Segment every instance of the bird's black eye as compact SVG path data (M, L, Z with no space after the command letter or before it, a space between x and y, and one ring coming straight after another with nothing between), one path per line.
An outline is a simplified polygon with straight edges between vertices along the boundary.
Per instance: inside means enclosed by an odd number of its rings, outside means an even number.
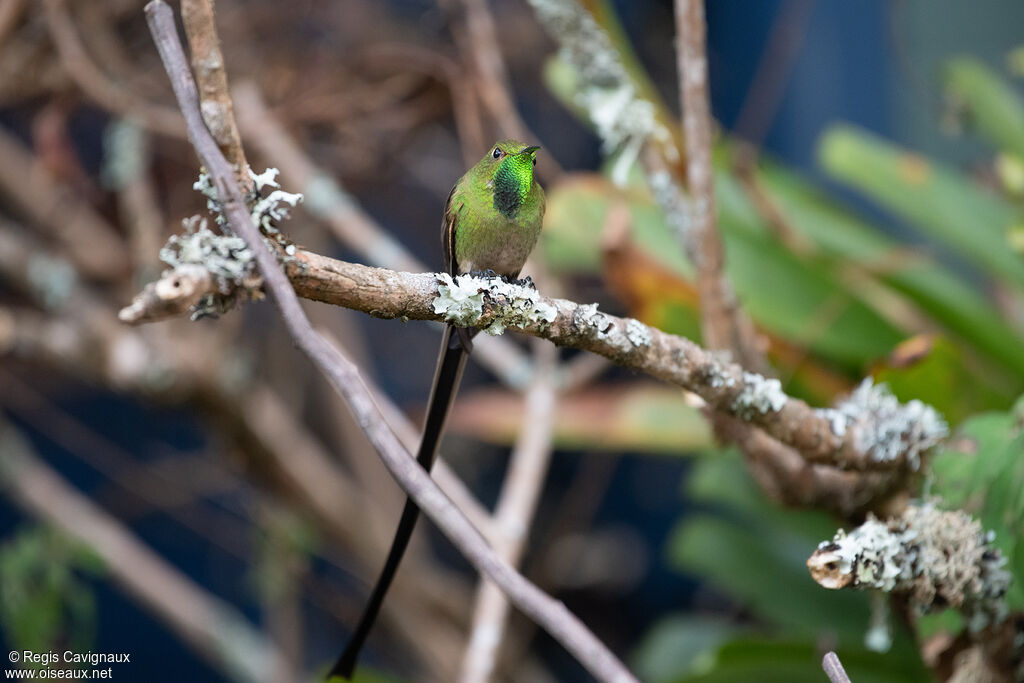
M495 159L499 159L502 154L502 150L498 147L497 147L492 151L492 157Z
M537 160L535 156L534 158L533 156L532 161L533 166L536 166L537 162Z

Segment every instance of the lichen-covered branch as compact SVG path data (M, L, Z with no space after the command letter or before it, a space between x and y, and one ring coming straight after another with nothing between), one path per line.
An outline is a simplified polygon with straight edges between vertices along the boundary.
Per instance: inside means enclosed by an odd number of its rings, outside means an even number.
M865 382L854 394L834 408L816 409L783 393L781 383L725 361L687 339L666 333L631 318L623 318L600 312L597 305L544 297L534 289L494 279L428 273L412 274L367 267L299 250L287 262L286 272L296 292L303 297L366 312L376 317L450 322L498 333L509 327L551 341L558 345L589 351L687 389L701 396L711 408L747 421L800 452L809 461L848 469L879 470L917 469L922 454L947 435L947 425L935 411L917 400L901 405L884 387ZM139 321L152 318L142 307L128 307Z
M655 105L639 94L609 37L590 13L575 0L529 0L540 23L560 46L559 56L576 70L579 79L575 101L588 115L602 141L606 153L620 152L612 176L624 183L627 170L637 158L644 144L651 138L675 150L670 133L657 119Z
M907 507L901 516L883 522L873 517L849 533L839 531L831 541L823 542L806 563L814 580L826 588L867 588L905 595L915 613L923 614L937 607L951 606L963 613L972 632L1003 621L1007 613L1005 596L1012 576L1003 567L1007 561L992 544L993 535L983 530L980 523L962 511L943 511L930 502Z

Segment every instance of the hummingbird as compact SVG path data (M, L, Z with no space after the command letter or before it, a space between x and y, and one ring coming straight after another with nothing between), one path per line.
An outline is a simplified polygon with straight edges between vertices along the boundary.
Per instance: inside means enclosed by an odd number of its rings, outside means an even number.
M441 228L441 243L446 271L453 276L464 274L502 277L510 282L516 279L540 235L545 207L545 193L534 177L537 146L529 146L514 140L503 140L494 144L483 158L460 178L447 197ZM444 333L434 376L425 422L417 454L417 462L429 472L435 458L446 421L472 347L472 337L479 331L449 325ZM328 680L338 677L348 680L352 677L360 651L372 627L410 539L419 515L419 509L411 499L407 499L388 556L357 626L344 651L328 675ZM528 278L523 283L532 285Z

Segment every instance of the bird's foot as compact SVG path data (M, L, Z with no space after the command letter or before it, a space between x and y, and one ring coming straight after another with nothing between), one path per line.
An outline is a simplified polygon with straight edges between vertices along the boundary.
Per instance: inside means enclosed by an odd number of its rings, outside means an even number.
M474 270L469 272L470 277L483 278L487 278L487 279L500 277L495 271L491 269L484 270Z
M537 291L537 288L531 276L527 276L520 279L510 281L510 284L513 284L528 288Z

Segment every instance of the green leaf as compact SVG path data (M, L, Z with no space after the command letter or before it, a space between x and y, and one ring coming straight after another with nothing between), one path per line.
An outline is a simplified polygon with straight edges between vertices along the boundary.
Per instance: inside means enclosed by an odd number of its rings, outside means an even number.
M552 188L548 195L544 229L540 244L547 266L557 273L596 274L601 271L604 234L610 209L617 203L627 208L631 239L658 263L667 269L686 277L691 277L693 270L657 208L644 190L618 188L600 175L592 174L578 174Z
M732 641L719 650L713 670L707 674L681 679L687 683L747 683L751 681L774 681L820 683L826 679L821 666L822 653L819 646L812 642L746 638ZM873 653L860 648L840 648L837 653L847 673L853 681L868 681L883 683L889 681L902 683L931 680L927 671L916 659Z
M1019 393L1024 375L1024 354L1019 352L1023 341L1019 334L992 305L959 277L923 254L906 254L906 247L844 210L797 175L769 162L762 161L757 181L789 225L835 261L838 270L853 264L866 277L875 272L878 282L892 289L895 296L903 296L958 338L1003 366L1012 369L1016 377L1014 388L1010 389L1011 396Z
M984 270L1005 278L1019 287L1024 287L1024 261L1008 248L1007 231L1014 223L1016 212L1010 204L979 187L958 171L913 154L860 129L849 126L835 126L825 133L819 145L819 156L826 171L839 180L856 188L895 214L915 225L924 233L942 242Z
M92 641L95 625L95 603L91 588L76 575L75 569L95 574L95 557L80 545L45 527L28 527L0 546L0 624L9 642L17 648L45 652L64 643L81 650L87 649Z
M820 541L832 537L836 524L820 513L782 509L765 499L744 469L741 459L733 452L697 460L687 486L691 499L724 505L728 516L716 516L706 513L692 513L683 518L669 539L670 562L679 569L703 578L764 621L784 628L785 632L809 636L827 630L837 634L841 643L855 644L861 641L868 622L868 605L864 595L856 592L828 591L811 580L805 562Z
M634 655L634 667L639 679L653 683L668 683L689 675L708 671L713 666L715 652L721 644L741 628L720 618L689 615L675 615L661 619L644 637Z
M1008 397L992 390L986 382L980 380L979 371L966 365L961 349L946 339L922 334L901 344L872 374L877 382L885 382L897 398L904 402L917 399L933 407L954 424L958 424L969 415L981 409L992 409L1005 406Z
M885 354L904 337L903 333L864 304L855 293L836 281L832 270L825 263L793 254L767 235L757 235L741 230L723 215L722 226L727 249L727 272L745 308L759 325L776 334L834 360L856 368Z
M946 64L945 81L948 95L968 111L970 125L996 147L1008 150L1019 157L1024 158L1024 104L1013 88L984 63L973 57L961 56L951 60Z
M1024 436L1021 419L1021 402L1010 412L981 414L964 423L955 439L951 440L947 449L935 455L932 462L933 479L931 493L942 497L946 506L963 509L979 518L984 527L995 532L994 543L1008 560L1008 569L1015 575L1008 597L1011 607L1024 607L1024 543L1020 542L1024 534Z

